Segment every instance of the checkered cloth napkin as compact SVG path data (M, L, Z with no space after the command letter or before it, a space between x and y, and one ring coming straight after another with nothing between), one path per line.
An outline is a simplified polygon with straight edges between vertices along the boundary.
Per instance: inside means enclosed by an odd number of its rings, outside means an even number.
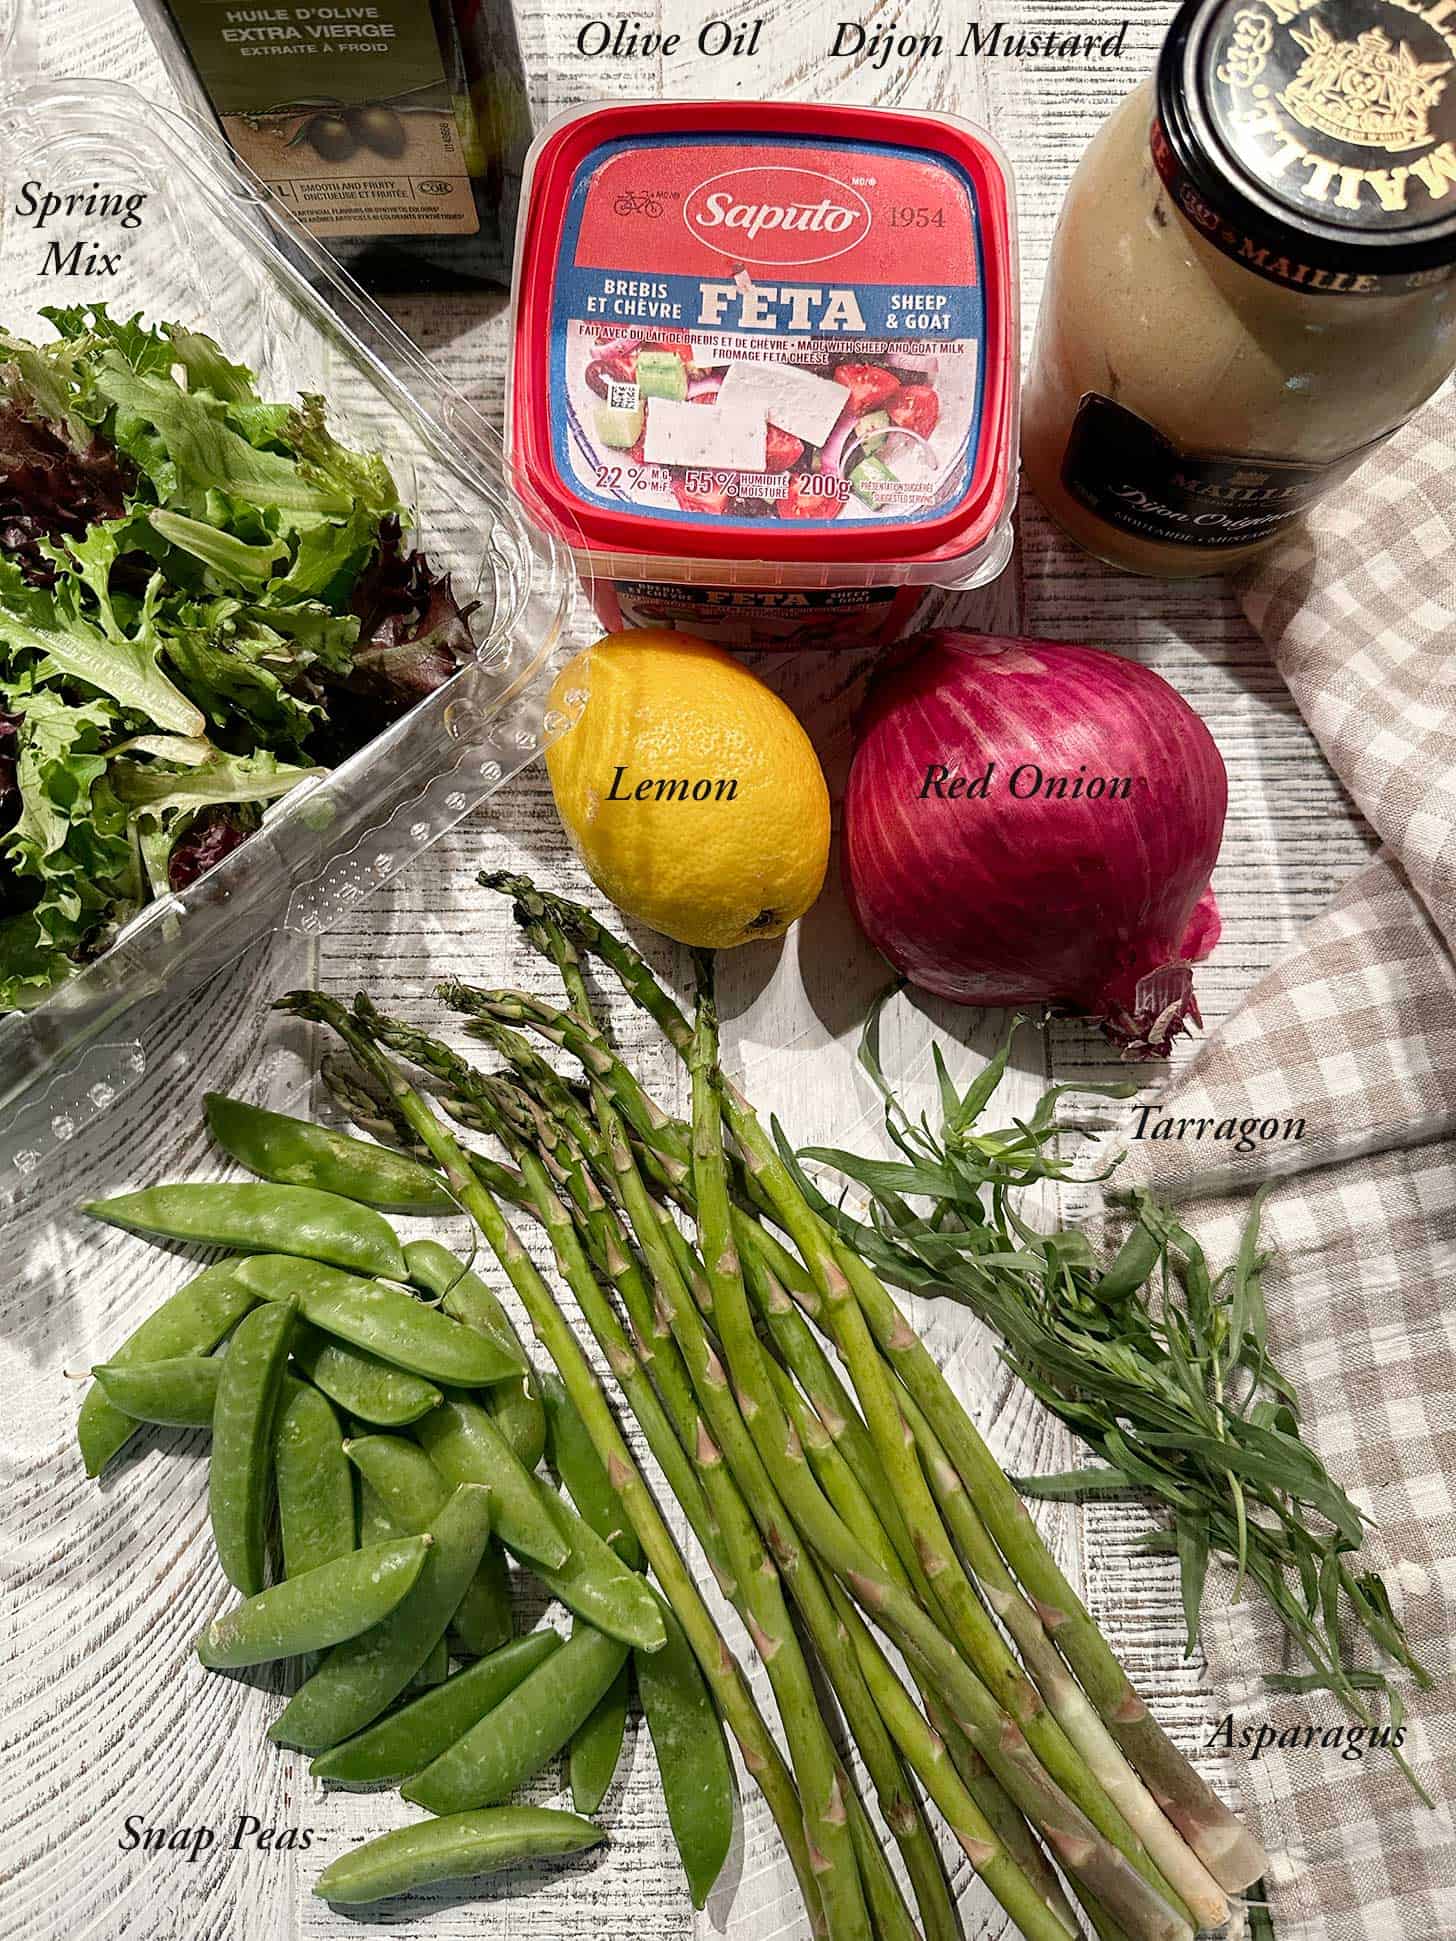
M1273 1857L1268 1883L1277 1941L1456 1941L1456 1378L1456 398L1449 393L1415 420L1241 582L1241 598L1323 749L1383 847L1215 1034L1157 1109L1186 1117L1304 1117L1304 1138L1210 1161L1210 1145L1137 1142L1120 1176L1186 1202L1213 1257L1231 1256L1252 1186L1275 1177L1263 1228L1277 1255L1265 1280L1272 1345L1305 1401L1306 1433L1375 1527L1364 1548L1385 1579L1419 1657L1438 1678L1429 1694L1404 1686L1409 1712L1405 1750L1439 1809L1425 1810L1386 1753L1273 1748L1244 1766L1245 1804ZM1258 1674L1268 1668L1305 1671L1260 1605L1209 1607L1203 1633L1212 1679L1242 1727L1348 1724L1331 1698L1270 1695Z

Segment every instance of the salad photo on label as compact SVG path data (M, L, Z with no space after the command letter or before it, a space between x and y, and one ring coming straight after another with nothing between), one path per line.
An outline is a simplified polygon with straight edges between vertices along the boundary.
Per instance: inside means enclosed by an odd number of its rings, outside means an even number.
M826 518L886 516L921 503L926 472L933 487L941 456L931 441L942 414L941 381L958 391L974 377L974 350L949 380L942 379L933 356L904 355L898 365L884 344L861 350L860 360L792 362L731 355L723 340L615 340L585 365L584 385L595 399L588 422L597 463L594 484L647 498L667 492L682 510L735 517Z

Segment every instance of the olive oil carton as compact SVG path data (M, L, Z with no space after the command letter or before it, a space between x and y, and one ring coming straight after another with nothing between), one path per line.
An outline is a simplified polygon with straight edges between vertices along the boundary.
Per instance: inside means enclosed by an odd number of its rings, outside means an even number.
M214 118L231 147L288 210L375 292L457 289L508 282L520 169L531 128L510 0L186 0L137 0L172 77L190 103Z

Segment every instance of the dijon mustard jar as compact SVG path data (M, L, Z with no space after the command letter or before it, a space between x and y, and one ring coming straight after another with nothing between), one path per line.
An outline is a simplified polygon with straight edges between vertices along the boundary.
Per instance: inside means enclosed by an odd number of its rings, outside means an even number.
M1066 532L1089 552L1130 571L1171 577L1225 571L1268 544L1440 388L1456 358L1456 0L1187 0L1170 29L1156 75L1131 95L1096 135L1073 178L1056 232L1024 404L1023 457L1028 484Z

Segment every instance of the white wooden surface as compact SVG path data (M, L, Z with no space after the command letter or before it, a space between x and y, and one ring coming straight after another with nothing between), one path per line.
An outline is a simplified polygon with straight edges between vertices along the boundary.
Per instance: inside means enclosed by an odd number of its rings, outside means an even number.
M403 1817L393 1794L325 1797L299 1756L272 1748L262 1735L279 1702L272 1682L202 1673L188 1647L226 1595L207 1540L202 1437L147 1433L101 1487L84 1480L74 1449L75 1372L105 1354L191 1267L190 1261L117 1235L102 1242L73 1211L80 1196L215 1170L198 1125L201 1093L214 1087L295 1102L310 1096L306 1042L266 1019L267 998L308 975L345 994L363 982L389 1007L432 1018L431 986L453 972L482 984L545 982L514 941L504 907L473 884L476 869L510 861L575 894L584 890L537 769L308 952L288 939L254 949L212 990L143 1018L149 1071L127 1100L17 1187L8 1215L0 1404L4 1419L4 1793L0 1935L78 1941L269 1941L344 1933L348 1919L310 1898L317 1869L352 1840ZM1367 853L1368 840L1222 584L1165 587L1120 578L1077 556L1027 504L1018 566L990 598L949 604L947 615L1095 642L1151 661L1203 712L1228 762L1233 796L1218 876L1225 938L1198 980L1206 1020L1213 1025ZM971 19L1075 31L1117 25L1124 11L1106 0L941 9L791 0L774 11L752 62L582 60L572 44L592 11L573 0L525 0L521 25L538 120L585 99L653 94L821 98L950 110L990 127L1017 169L1024 319L1029 335L1052 225L1066 178L1098 121L1150 65L1170 6L1136 5L1121 62L934 61L877 68L826 57L838 18L955 31ZM747 1786L741 1846L707 1915L695 1919L673 1864L645 1733L638 1728L609 1809L611 1848L538 1879L517 1872L482 1894L444 1895L364 1916L412 1934L536 1941L729 1933L761 1941L802 1931L765 1818ZM735 954L720 967L726 1057L799 1140L874 1144L879 1116L851 1058L866 1004L885 974L854 932L833 874L817 909L783 944ZM1136 1508L1049 1512L1046 1524L1144 1691L1182 1742L1195 1752L1223 1708L1182 1659L1176 1585L1133 1549L1145 1519ZM1065 1467L1064 1441L1000 1373L992 1346L957 1310L916 1314L1010 1468ZM763 658L759 668L803 715L837 789L866 660L858 655ZM999 1031L999 1019L903 1001L886 1023L887 1068L923 1087L932 1029L960 1069L973 1068ZM69 61L164 88L123 0L48 6L80 35ZM461 334L459 313L408 305L408 322L458 381L499 399L502 329L498 315ZM1010 1103L1027 1104L1048 1080L1108 1075L1109 1050L1075 1023L1023 1035ZM684 1098L679 1070L636 1015L614 1005L620 1040L666 1104ZM129 1814L152 1826L217 1828L217 1846L197 1862L124 1850ZM315 1830L307 1855L228 1848L237 1815ZM1007 1925L960 1866L968 1936L1002 1935ZM708 9L649 0L628 17L693 35ZM653 948L659 967L679 980L686 967L668 947ZM736 0L724 16L748 21L760 10Z

